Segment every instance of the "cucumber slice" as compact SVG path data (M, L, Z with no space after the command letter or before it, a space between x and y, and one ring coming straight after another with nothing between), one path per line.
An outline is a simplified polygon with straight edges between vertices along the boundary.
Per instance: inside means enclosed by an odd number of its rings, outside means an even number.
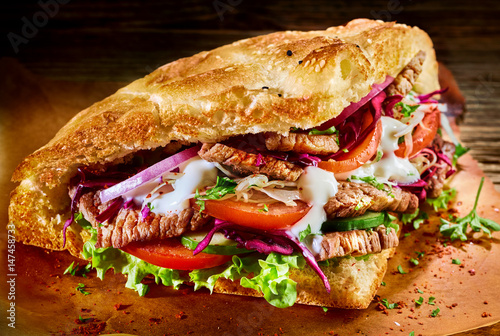
M322 224L322 232L347 231L359 229L367 229L371 228L376 227L384 223L385 217L385 212L367 212L362 215L357 217L345 218L332 219L327 221Z
M203 253L223 255L232 255L253 252L253 251L243 248L238 248L237 243L229 239L225 238L222 233L218 232L214 234L210 244L202 251ZM181 242L183 246L193 251L197 246L205 237L207 233L205 230L200 232L192 232L184 234L181 238Z

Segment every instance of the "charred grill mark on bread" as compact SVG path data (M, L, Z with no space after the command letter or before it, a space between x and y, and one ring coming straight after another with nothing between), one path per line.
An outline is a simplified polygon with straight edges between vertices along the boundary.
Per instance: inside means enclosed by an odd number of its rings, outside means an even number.
M304 153L314 155L326 155L337 152L339 149L337 134L327 135L319 135L299 133L290 133L286 136L275 133L267 133L265 136L265 140L266 148L271 151L291 151L299 153Z
M337 194L328 201L324 208L329 218L342 217L353 217L362 215L369 210L379 212L384 210L405 213L411 213L415 211L419 203L418 197L411 193L398 188L393 188L391 194L384 190L380 190L370 184L339 181L338 190Z
M219 143L214 144L204 143L198 154L203 159L209 162L217 162L228 167L236 173L245 175L256 174L265 174L275 179L289 181L296 181L303 172L303 169L292 163L274 158L266 155L261 158L256 154L248 153L244 151Z

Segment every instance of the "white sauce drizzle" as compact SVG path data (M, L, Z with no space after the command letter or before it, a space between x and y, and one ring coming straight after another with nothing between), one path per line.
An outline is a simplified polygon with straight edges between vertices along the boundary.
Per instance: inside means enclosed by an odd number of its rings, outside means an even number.
M375 176L379 182L393 184L394 182L408 184L415 182L420 178L419 172L407 158L402 158L398 157L393 153L399 148L397 134L406 128L407 125L393 118L381 116L383 130L379 148L384 153L381 160L377 162L370 162L365 164L357 169L346 174L348 177L354 175L358 177Z
M326 221L327 217L326 213L323 207L331 197L335 196L338 190L338 183L333 173L324 170L313 166L307 166L298 181L298 187L301 192L303 199L312 206L308 213L293 226L290 231L294 236L298 237L301 231L306 230L309 224L311 229L311 234L320 234L322 225ZM322 236L316 235L310 242L308 248L314 253L318 254L320 251Z
M160 184L159 178L147 183L125 195L126 199L133 198L135 203L143 207L149 203L153 213L160 214L178 213L183 210L190 207L189 199L196 190L216 183L217 173L217 169L214 164L206 161L197 156L183 163L179 167L181 177L175 180L172 184L168 184L156 190L154 194L150 193Z

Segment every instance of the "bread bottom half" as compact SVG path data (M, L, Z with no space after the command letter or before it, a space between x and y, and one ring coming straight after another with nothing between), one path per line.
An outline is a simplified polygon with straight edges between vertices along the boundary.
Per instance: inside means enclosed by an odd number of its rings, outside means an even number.
M371 255L367 258L358 260L354 258L339 258L338 263L332 263L328 266L320 266L330 282L331 292L327 293L320 277L308 265L301 270L297 269L290 270L290 278L297 282L297 296L296 303L334 308L353 309L364 309L368 307L377 291L387 270L388 260L394 253L395 248L384 250L380 253ZM263 297L262 293L252 289L242 287L238 281L233 281L223 278L219 278L214 287L214 292L219 293L259 297Z

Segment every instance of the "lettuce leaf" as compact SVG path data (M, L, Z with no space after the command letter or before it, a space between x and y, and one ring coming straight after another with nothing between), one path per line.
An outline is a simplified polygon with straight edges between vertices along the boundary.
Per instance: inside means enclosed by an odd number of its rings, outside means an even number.
M141 281L149 274L153 275L157 284L161 281L163 285L178 289L181 284L189 281L195 284L193 289L197 290L203 287L207 288L212 292L216 282L220 277L232 280L240 280L242 287L251 288L263 293L264 297L271 305L281 308L292 306L297 298L296 282L289 278L289 269L294 268L303 268L306 260L299 254L287 256L274 253L269 254L264 261L264 255L255 253L241 257L234 255L232 261L220 266L208 269L193 270L189 273L189 277L182 277L178 271L153 265L118 249L112 248L95 248L97 234L94 232L91 239L84 244L82 255L86 259L91 258L92 267L96 269L98 276L102 281L107 270L113 268L115 273L127 274L126 287L137 291L140 296L145 296L150 288Z
M96 234L93 234L91 240L85 243L82 252L82 256L87 259L92 257L92 267L96 269L98 277L103 280L105 274L108 269L113 268L115 273L121 273L127 275L126 287L137 291L140 296L144 296L149 290L148 286L140 282L149 274L153 275L157 284L161 281L164 286L173 286L176 290L184 281L177 271L153 265L118 249L112 248L95 248L96 238Z

